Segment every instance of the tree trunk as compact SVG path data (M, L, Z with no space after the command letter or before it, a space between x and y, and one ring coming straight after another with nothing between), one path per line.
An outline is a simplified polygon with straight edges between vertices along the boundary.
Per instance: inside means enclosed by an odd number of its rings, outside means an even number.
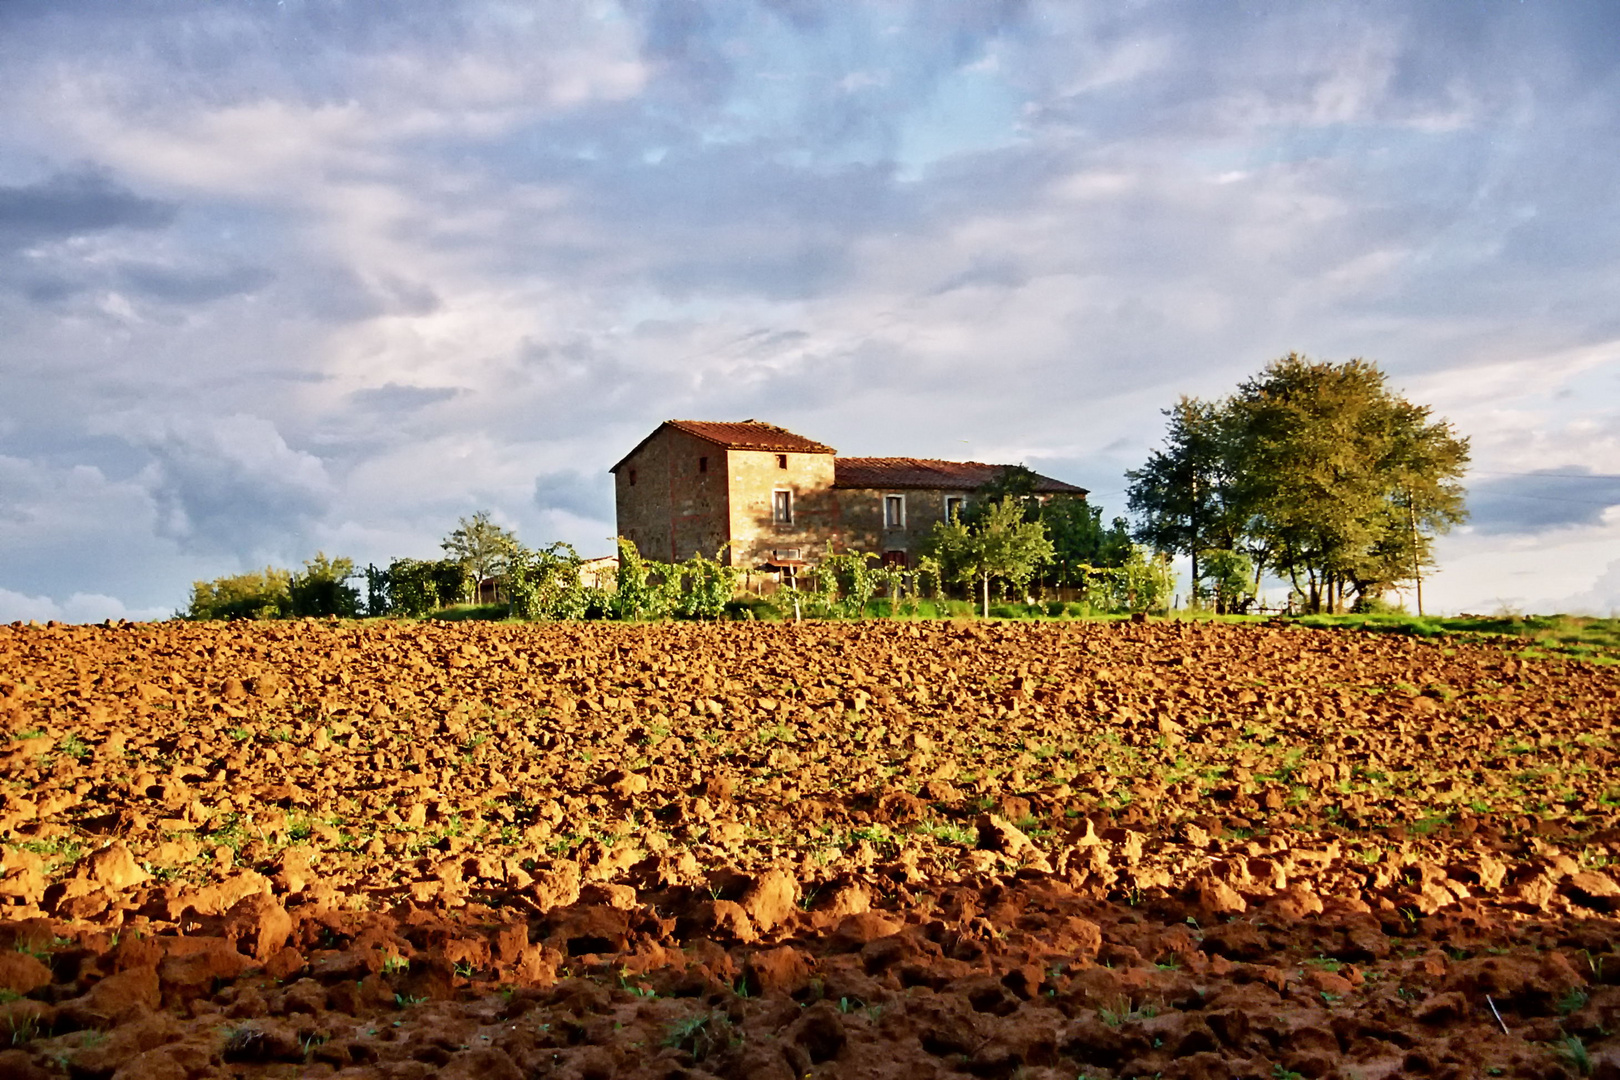
M989 619L989 592L990 576L987 572L982 575L982 618Z

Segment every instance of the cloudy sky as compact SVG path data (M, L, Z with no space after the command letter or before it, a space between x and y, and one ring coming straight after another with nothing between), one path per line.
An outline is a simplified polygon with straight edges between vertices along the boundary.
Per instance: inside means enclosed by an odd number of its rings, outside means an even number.
M644 0L580 3L365 3L358 0L6 0L0 12L0 620L163 616L185 602L191 580L330 552L367 560L430 555L458 516L486 507L532 544L559 539L605 554L613 528L608 466L663 418L769 419L849 452L1023 462L1089 488L1110 515L1123 509L1123 477L1163 435L1159 411L1182 393L1216 397L1289 349L1326 359L1369 358L1473 440L1472 523L1446 539L1425 599L1440 610L1620 609L1620 8L1610 0L1164 0L1060 1Z

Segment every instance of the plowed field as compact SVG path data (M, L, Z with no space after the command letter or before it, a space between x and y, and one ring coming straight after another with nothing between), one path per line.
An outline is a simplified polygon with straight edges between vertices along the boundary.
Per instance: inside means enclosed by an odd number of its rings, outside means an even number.
M1511 645L1267 627L1148 624L908 623L666 625L301 623L0 628L0 1077L372 1076L377 1077L1057 1077L1620 1076L1620 769L1616 769L1620 668L1515 657Z

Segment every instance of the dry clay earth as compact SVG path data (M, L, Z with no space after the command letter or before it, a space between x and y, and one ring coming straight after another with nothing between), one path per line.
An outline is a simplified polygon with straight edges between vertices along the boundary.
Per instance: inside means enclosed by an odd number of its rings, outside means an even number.
M1510 645L1266 627L1135 624L512 625L303 623L0 627L0 1077L161 1078L292 1075L495 1077L1203 1077L1620 1076L1617 669L1514 656Z

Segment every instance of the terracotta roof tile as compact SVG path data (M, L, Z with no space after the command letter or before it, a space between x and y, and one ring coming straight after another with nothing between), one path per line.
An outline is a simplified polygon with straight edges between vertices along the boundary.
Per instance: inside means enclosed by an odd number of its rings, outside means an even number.
M833 448L771 424L750 419L737 422L725 422L682 420L667 420L639 443L608 471L615 472L661 430L667 426L716 444L726 449L832 454L837 453Z
M897 458L841 457L835 459L835 488L944 489L969 491L978 488L996 478L1013 466L975 462L956 462L931 459ZM1035 492L1042 494L1068 494L1085 496L1088 490L1037 473Z
M833 448L794 433L778 426L758 421L725 422L670 420L669 425L694 436L708 440L729 449L785 451L811 453L835 453Z

